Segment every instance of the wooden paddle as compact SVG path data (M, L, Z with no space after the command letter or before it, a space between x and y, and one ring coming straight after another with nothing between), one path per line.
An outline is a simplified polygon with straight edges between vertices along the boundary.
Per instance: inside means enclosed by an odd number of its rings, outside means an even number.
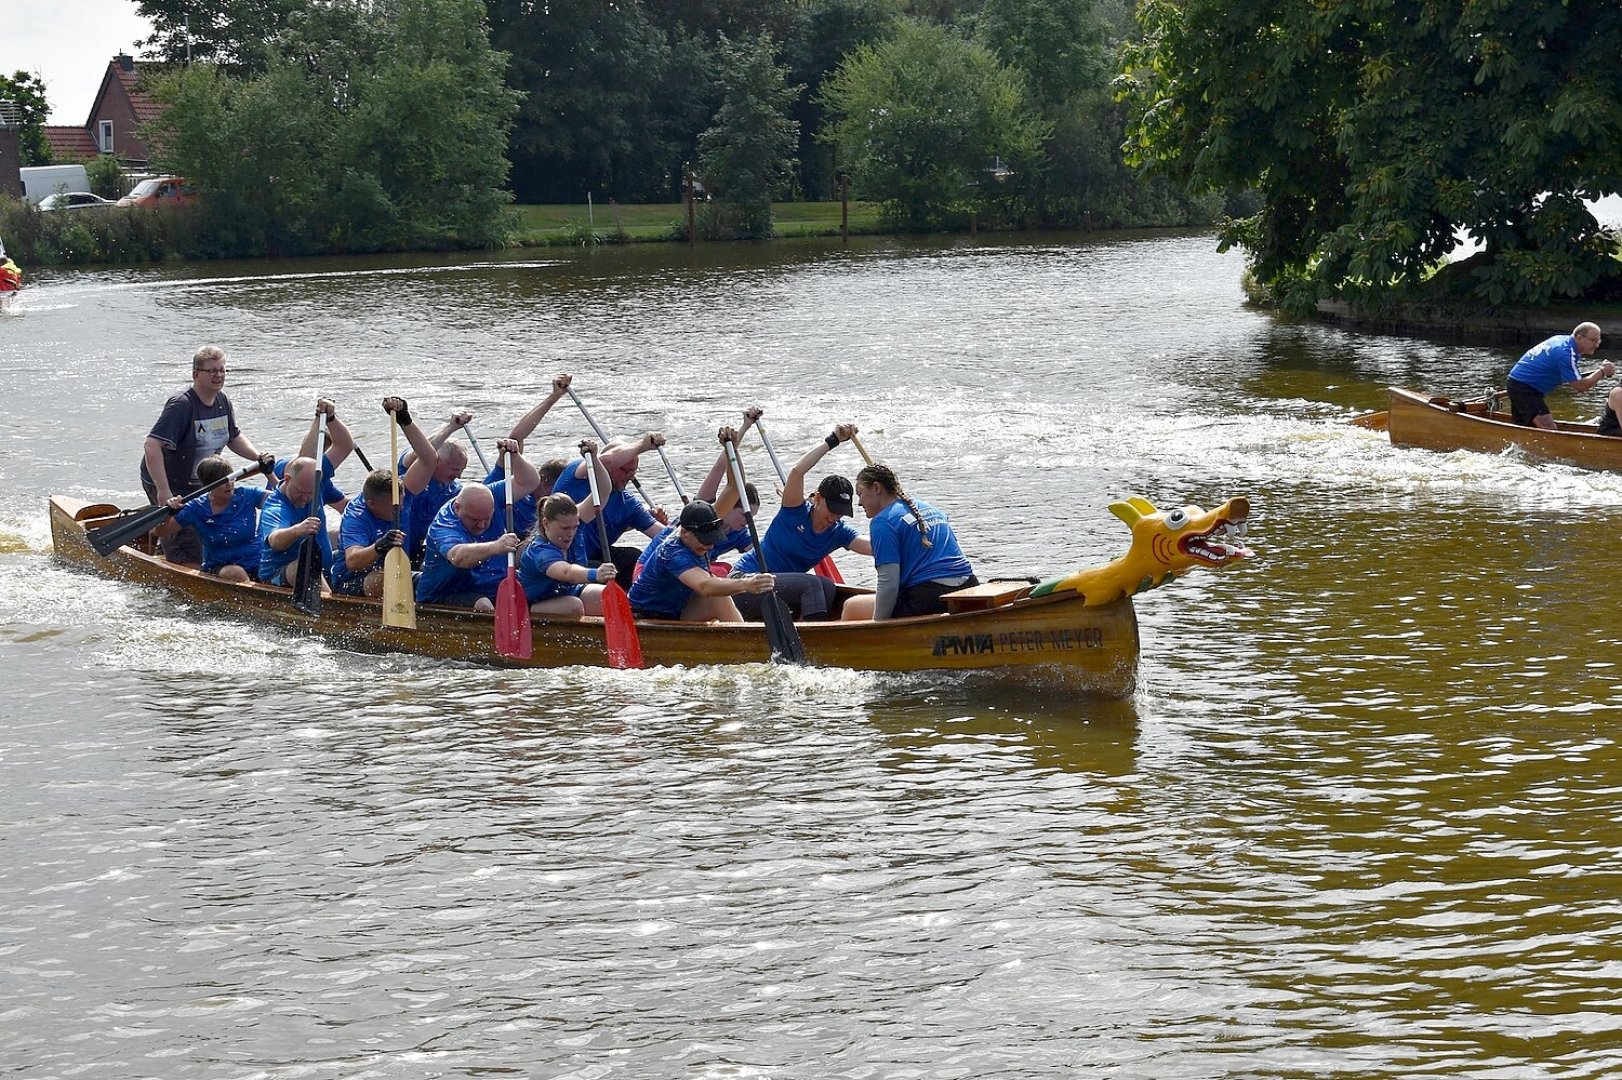
M300 541L292 598L295 608L313 617L319 614L321 606L322 553L319 532ZM322 498L323 467L327 429L327 418L324 411L318 414L318 433L314 460L315 472L311 498L311 511L309 516L316 518L320 531L326 528Z
M789 610L774 590L761 595L761 604L771 663L803 665L807 662L803 644L795 628ZM730 440L722 439L735 487L739 495L739 506L744 515L759 568L762 573L769 573L753 515L744 496L746 482L736 448Z
M86 530L86 537L96 552L104 557L162 524L176 512L165 503L137 510L121 511L119 517L110 523ZM228 482L239 482L259 472L267 476L273 475L273 466L264 466L256 463L201 487L187 496L188 500L204 495Z
M397 544L385 554L383 571L382 625L415 629L416 618L413 582L408 557L402 544ZM392 529L398 531L400 527L401 493L398 465L399 459L398 448L399 426L396 414L391 411L391 461L395 463L392 473L393 501Z
M787 484L787 475L772 445L762 421L757 417L755 425L770 460L779 479L780 489ZM813 569L813 572L838 584L843 582L842 575L830 555L825 555Z
M605 446L612 441L601 426L596 422L571 386L566 390L588 424L596 435L601 444ZM633 474L630 478L630 482L635 488L638 495L650 509L656 505L646 494L637 478ZM598 506L600 511L603 503L599 502Z
M603 583L602 601L606 648L610 667L622 669L643 667L643 659L633 613L626 592L616 579ZM612 552L605 522L602 497L597 476L597 455L593 452L584 452L592 498L596 508L595 521L598 532L602 562L612 561Z
M527 600L516 573L516 551L508 551L507 556L507 572L497 591L494 616L494 632L497 651L504 657L529 660L532 655L532 635ZM504 449L497 457L504 471L505 515L507 534L515 534L514 519L513 481L509 460Z

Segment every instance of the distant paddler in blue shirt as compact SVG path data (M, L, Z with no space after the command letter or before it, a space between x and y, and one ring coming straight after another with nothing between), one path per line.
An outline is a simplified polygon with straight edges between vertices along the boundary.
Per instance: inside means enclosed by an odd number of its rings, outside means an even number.
M404 543L404 532L394 524L394 473L388 469L376 469L367 475L358 497L350 499L340 522L338 548L340 555L332 571L332 588L334 593L381 598L383 591L383 562L388 551ZM392 396L383 399L384 411L393 415L415 454L412 465L401 479L401 494L426 487L436 463L436 453L427 435L414 423L405 398Z
M669 518L660 506L650 510L639 498L624 489L637 472L640 455L664 444L665 438L661 432L648 432L632 440L615 440L601 451L600 460L610 479L612 494L604 494L604 504L600 509L612 551L605 553L600 551L596 530L587 530L585 540L587 553L592 565L608 559L616 564L622 582L632 578L641 549L615 543L628 528L641 532L651 539L659 535ZM568 494L579 505L590 494L585 458L578 458L568 463L552 487L554 493Z
M1585 392L1615 372L1614 366L1608 359L1587 375L1581 375L1578 366L1579 358L1593 355L1601 342L1601 329L1590 321L1577 326L1571 335L1557 335L1549 338L1526 352L1510 371L1507 384L1514 423L1553 431L1557 427L1543 396L1562 384L1575 393Z
M441 508L427 531L423 569L416 585L417 602L469 606L480 612L493 612L496 594L507 573L506 554L517 551L523 542L518 534L506 531L505 515L497 512L498 503L504 503L508 484L512 485L513 499L521 499L537 488L540 481L536 470L517 450L516 440L498 439L495 446L509 455L510 476L492 487L479 483L464 484L452 499Z
M870 520L869 537L878 581L876 594L847 599L841 614L843 619L885 619L945 612L944 594L979 583L945 514L933 505L907 497L890 467L873 463L858 472L855 487L857 499Z
M426 485L420 491L403 493L402 527L406 537L406 551L413 567L421 567L427 531L441 508L452 499L460 488L460 478L467 465L467 453L459 443L450 441L452 435L471 421L474 415L468 411L452 412L449 421L428 439L434 450L434 468ZM404 478L419 455L414 449L403 454L395 466Z

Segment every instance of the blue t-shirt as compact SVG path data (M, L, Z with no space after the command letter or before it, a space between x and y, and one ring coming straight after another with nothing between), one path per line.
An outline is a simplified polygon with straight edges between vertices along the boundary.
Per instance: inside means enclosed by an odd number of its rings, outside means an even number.
M326 505L342 502L346 497L334 481L335 467L324 454L322 461L322 503ZM290 458L281 458L276 461L273 470L276 481L282 480Z
M946 516L931 504L915 500L927 528L932 547L925 549L914 517L904 501L897 499L870 522L869 533L875 566L897 563L900 569L900 587L904 588L930 581L970 576L974 572L960 548Z
M460 491L461 483L456 479L443 483L431 478L422 492L411 493L402 488L401 528L406 537L406 549L414 564L421 561L427 533L440 509ZM402 454L396 463L397 474L403 478L407 470L405 464L406 455Z
M841 518L821 534L814 532L811 525L812 503L806 501L797 506L780 508L763 537L761 545L769 570L775 573L802 573L811 571L822 559L836 549L847 548L860 536L848 520ZM760 570L754 552L750 549L734 565L734 572L754 573Z
M261 559L258 529L258 511L270 495L269 489L236 485L233 490L231 501L225 509L217 513L213 511L209 495L202 495L187 501L174 519L178 524L196 529L200 536L203 550L203 571L216 574L223 566L235 564L251 571L257 568Z
M1562 383L1576 381L1581 378L1578 366L1578 352L1574 335L1557 335L1547 339L1526 352L1510 371L1509 377L1532 386L1544 394L1550 392Z
M350 502L341 519L338 550L331 573L333 591L353 595L362 595L365 576L374 569L381 569L381 559L366 570L354 571L348 568L344 555L350 547L371 546L393 527L392 518L379 518L371 512L363 495L356 495Z
M283 551L277 551L268 544L268 537L272 532L295 525L312 515L311 506L294 507L279 487L268 495L260 512L258 535L259 543L258 578L262 581L284 585L281 574L285 567L296 560L303 546L302 541L293 544ZM323 568L330 571L333 561L330 537L324 518L318 511L316 515L322 524L315 534L320 549Z
M600 512L606 529L610 546L629 528L644 533L657 522L646 506L628 491L618 490L608 495ZM578 505L591 495L589 478L574 475L585 459L576 459L567 465L553 486L553 493L569 494ZM588 527L582 524L582 531L587 532L586 545L589 559L602 562L606 556L599 550L598 532L595 521Z
M559 581L549 576L546 571L557 563L586 565L587 559L584 546L585 530L582 526L577 532L567 551L561 549L542 535L538 535L527 545L519 562L518 575L528 602L534 603L561 595L579 595L583 585Z
M539 490L514 500L514 532L520 536L527 536L533 531L539 516ZM484 481L486 486L493 487L506 478L505 469L499 464L490 470ZM497 514L505 521L505 507L504 503L497 506Z
M724 535L720 541L708 551L712 559L734 551L749 551L752 546L752 541L746 524L738 529ZM665 526L639 555L637 561L638 565L645 565L660 542L673 533L680 526L674 524Z
M434 602L455 593L474 592L494 599L506 574L507 560L505 554L492 555L471 569L456 568L447 558L448 551L461 544L490 542L506 532L503 512L494 514L488 527L478 535L471 534L456 513L454 503L447 502L436 515L427 531L423 570L417 582L416 599L420 602ZM500 482L491 490L499 509L505 497L505 482Z
M652 547L653 553L643 565L643 569L630 590L629 597L632 607L653 617L679 619L683 609L693 594L692 590L679 580L682 573L695 568L710 574L708 555L695 553L683 543L679 532L673 529Z

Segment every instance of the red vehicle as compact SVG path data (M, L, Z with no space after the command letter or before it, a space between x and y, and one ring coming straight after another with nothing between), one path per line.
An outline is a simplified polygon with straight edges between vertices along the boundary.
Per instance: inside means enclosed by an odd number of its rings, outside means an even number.
M151 207L192 205L197 199L195 189L181 177L171 176L159 176L141 181L125 196L116 201L117 207L136 206Z

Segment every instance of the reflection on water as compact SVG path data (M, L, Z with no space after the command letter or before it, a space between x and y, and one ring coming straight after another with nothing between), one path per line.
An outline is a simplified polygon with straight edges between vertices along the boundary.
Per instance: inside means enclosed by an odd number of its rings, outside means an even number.
M1615 812L1618 643L1603 560L1621 524L1622 479L1500 457L1393 450L1381 434L1341 424L1396 383L1462 395L1502 379L1509 351L1376 337L1275 320L1240 305L1238 261L1201 236L1145 235L1091 243L1067 237L608 249L534 257L396 258L39 274L0 333L6 436L0 445L0 645L10 686L0 738L2 1067L18 1077L837 1076L1608 1076L1617 1073ZM1120 554L1128 534L1105 506L1132 494L1169 506L1249 496L1256 561L1187 578L1138 598L1144 653L1137 696L1110 703L1000 680L768 668L510 671L349 652L225 618L199 619L153 592L68 572L47 559L46 493L131 500L139 440L202 341L224 344L242 427L263 446L297 438L316 392L329 393L372 458L389 437L377 398L401 391L428 422L466 405L481 439L495 438L565 370L611 430L663 429L683 474L707 470L716 426L760 403L786 456L848 418L914 493L948 509L981 575L1050 575ZM546 418L531 445L562 453L585 432L566 408ZM1598 402L1556 400L1572 416Z

